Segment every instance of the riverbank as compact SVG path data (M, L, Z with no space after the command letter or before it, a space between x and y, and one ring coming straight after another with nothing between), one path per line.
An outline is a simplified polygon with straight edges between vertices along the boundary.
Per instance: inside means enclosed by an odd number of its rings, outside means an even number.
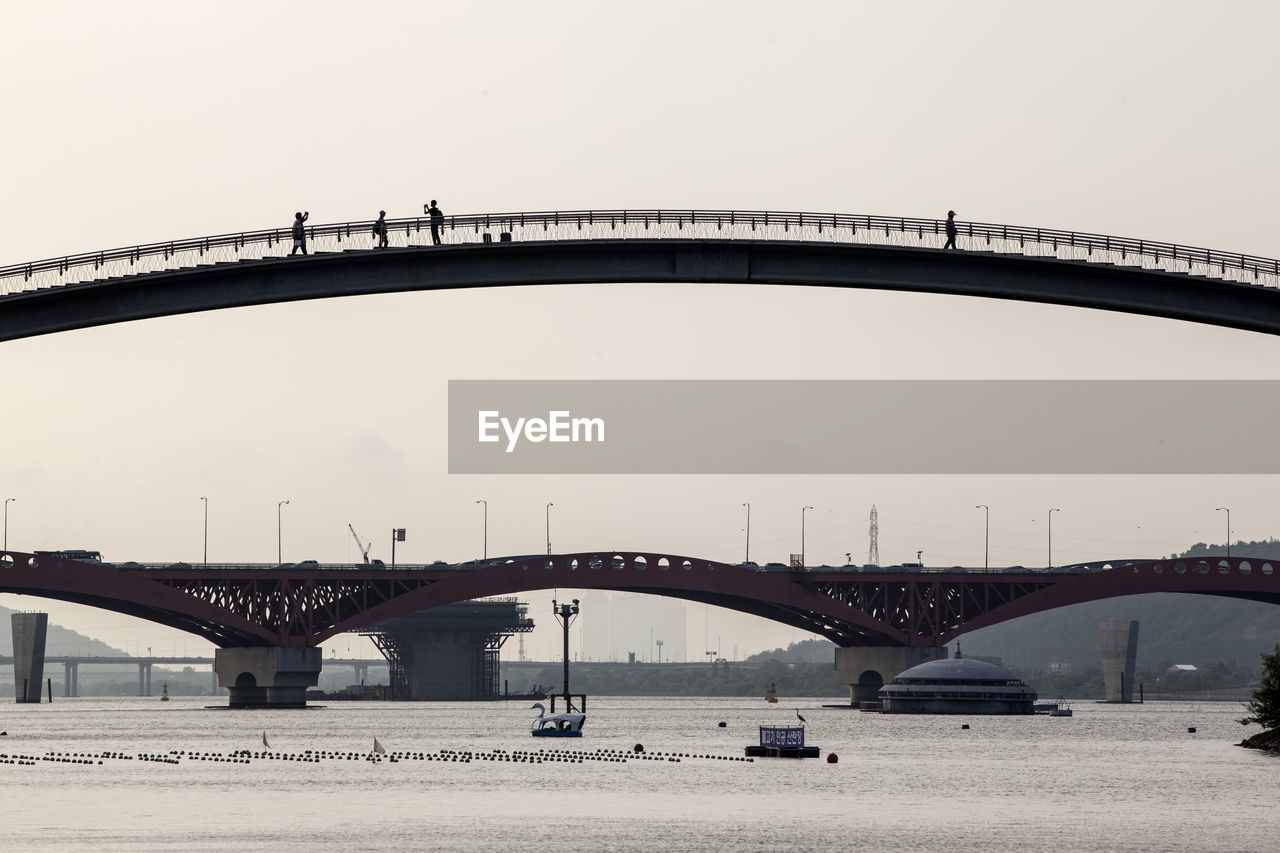
M1280 729L1271 729L1244 739L1237 745L1251 749L1257 749L1280 754Z

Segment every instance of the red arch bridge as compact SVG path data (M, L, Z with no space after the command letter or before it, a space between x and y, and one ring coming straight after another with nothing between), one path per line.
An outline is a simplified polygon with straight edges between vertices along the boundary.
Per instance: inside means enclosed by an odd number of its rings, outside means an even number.
M1086 601L1151 592L1198 593L1280 603L1280 563L1248 557L1097 562L1038 570L904 567L794 567L727 563L655 552L603 551L571 554L508 557L460 564L407 565L392 568L360 565L209 565L82 562L54 553L8 553L0 555L0 592L39 596L102 608L188 631L215 644L219 680L231 693L231 704L303 704L306 687L316 684L321 665L319 643L335 635L432 607L489 596L555 588L600 589L664 595L754 614L822 636L837 644L836 667L857 700L860 687L940 654L943 646L966 632L1029 614Z

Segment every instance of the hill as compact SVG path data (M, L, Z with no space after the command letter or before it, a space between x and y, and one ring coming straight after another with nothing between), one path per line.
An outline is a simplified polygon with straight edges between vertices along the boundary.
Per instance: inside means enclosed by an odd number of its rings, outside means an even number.
M46 644L46 655L51 656L77 655L84 656L123 656L129 654L91 637L52 623L48 625ZM11 615L17 612L22 612L0 606L0 655L13 655L12 642Z
M1280 608L1270 604L1206 595L1162 593L1121 597L1069 606L1024 617L961 636L960 643L965 655L1000 657L1006 665L1043 670L1057 663L1079 668L1100 666L1099 621L1130 618L1139 621L1138 664L1154 666L1161 662L1200 665L1217 661L1257 669L1262 652L1271 652L1280 639ZM1280 540L1233 543L1232 556L1280 560ZM1225 546L1197 543L1183 553L1170 558L1224 556Z

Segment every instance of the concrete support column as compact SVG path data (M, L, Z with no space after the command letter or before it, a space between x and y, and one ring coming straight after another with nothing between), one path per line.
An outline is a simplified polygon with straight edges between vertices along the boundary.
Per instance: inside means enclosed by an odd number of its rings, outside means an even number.
M151 696L151 664L147 662L139 663L139 696Z
M215 650L215 668L219 686L230 690L229 707L305 707L307 688L317 685L322 666L322 650L318 647L246 647Z
M64 697L73 697L77 695L76 688L76 674L79 666L74 662L68 661L64 663Z
M885 647L859 647L837 648L835 652L835 668L841 680L850 687L851 705L857 707L863 702L879 701L878 690L903 671L924 662L945 658L945 647L917 646L907 647L889 646Z
M462 631L438 631L414 636L412 640L413 667L409 674L410 700L465 701L487 698L476 693L475 671L483 662L485 634Z
M45 656L48 614L42 613L14 613L11 617L13 646L15 696L17 703L40 703L44 678L43 668Z
M1129 703L1133 701L1137 643L1139 623L1135 620L1116 620L1099 622L1105 693L1106 702Z
M355 683L362 686L365 684L368 669L367 665L361 664L356 664L354 667Z

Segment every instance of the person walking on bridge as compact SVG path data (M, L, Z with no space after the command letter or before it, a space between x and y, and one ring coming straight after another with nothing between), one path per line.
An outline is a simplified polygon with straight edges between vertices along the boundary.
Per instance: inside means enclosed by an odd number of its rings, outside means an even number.
M430 219L430 227L433 244L437 245L441 245L440 229L443 225L444 219L443 214L437 206L437 200L431 200L429 205L424 205L424 213L428 215Z
M388 245L388 232L385 220L386 213L384 209L373 225L372 230L377 248L386 248Z
M949 210L945 226L945 231L947 239L943 249L957 249L956 242L958 231L954 218L956 214L954 210Z
M292 225L293 250L290 253L291 257L301 249L302 254L308 254L306 246L306 236L304 224L309 217L309 212L295 212L295 220Z

